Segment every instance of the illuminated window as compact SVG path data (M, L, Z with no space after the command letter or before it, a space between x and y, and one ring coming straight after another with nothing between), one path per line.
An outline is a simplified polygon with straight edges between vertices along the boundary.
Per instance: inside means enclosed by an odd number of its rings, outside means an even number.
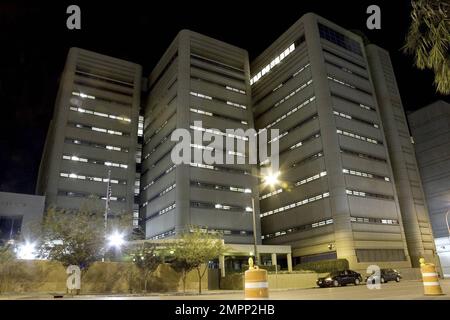
M375 139L368 137L362 136L358 134L347 131L341 129L337 129L337 133L341 135L347 136L352 138L364 141L375 144L382 144L381 142Z
M130 119L126 117L103 113L99 112L89 109L71 106L70 105L70 110L73 111L101 117L108 118L125 122L131 122L131 119Z
M272 210L260 214L261 218L282 212L310 203L329 197L329 192L324 192L326 193L321 194L311 197L305 199L301 201L292 203L288 205Z

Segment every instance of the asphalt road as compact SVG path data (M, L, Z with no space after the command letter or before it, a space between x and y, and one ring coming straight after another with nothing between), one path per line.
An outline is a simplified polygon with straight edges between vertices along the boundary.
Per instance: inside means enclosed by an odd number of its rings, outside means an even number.
M387 299L391 300L400 299L404 300L425 299L450 299L450 280L441 280L441 286L446 295L438 296L424 296L422 282L418 281L402 281L399 283L391 282L381 285L381 289L368 289L365 284L357 286L351 285L343 287L331 288L316 288L304 289L282 290L270 290L270 299L279 300L332 300L336 299L351 300L370 300ZM231 292L223 291L215 291L213 292L207 292L199 296L190 294L185 296L179 295L150 295L146 296L124 295L85 295L73 297L66 296L62 299L91 300L182 300L186 299L193 300L240 300L244 299L244 295L242 291L235 291ZM51 296L27 296L0 296L0 299L55 299Z

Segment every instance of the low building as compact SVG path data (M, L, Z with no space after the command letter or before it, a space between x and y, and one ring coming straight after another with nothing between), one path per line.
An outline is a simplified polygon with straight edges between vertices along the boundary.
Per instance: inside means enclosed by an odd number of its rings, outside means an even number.
M0 192L0 243L17 239L22 235L26 236L28 232L38 227L42 221L45 202L45 197L33 195L4 192Z

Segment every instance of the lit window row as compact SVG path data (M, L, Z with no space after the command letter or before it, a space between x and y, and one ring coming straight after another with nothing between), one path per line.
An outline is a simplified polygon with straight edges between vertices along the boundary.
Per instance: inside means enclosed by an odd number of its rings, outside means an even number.
M82 140L71 138L66 138L65 141L66 143L70 143L72 144L88 146L103 149L114 151L125 152L129 152L128 148L110 145L106 145L94 142Z
M248 141L248 137L236 135L235 134L223 132L219 130L210 129L202 127L191 125L190 128L194 130L199 131L205 132L213 134L227 137L232 138L238 139L239 140Z
M144 144L148 144L154 136L158 134L168 123L171 118L176 114L174 113L172 113L155 131L146 139ZM148 129L151 124L150 124L147 127Z
M345 169L344 167L343 172L343 173L347 174L352 175L369 178L374 179L380 179L389 182L390 180L390 178L389 177L385 177L369 173L357 171L349 169Z
M356 217L350 217L350 221L352 222L361 223L370 223L383 224L398 225L399 223L399 221L395 219L388 219L376 218Z
M167 135L162 138L161 141L158 142L150 152L145 155L144 160L148 159L158 148L159 147L161 146L168 140L175 129L174 129Z
M172 165L172 166L165 170L163 173L156 177L149 183L145 186L143 187L143 191L147 190L147 189L155 183L165 175L169 173L175 169L176 167L176 165Z
M241 120L234 118L217 114L199 109L194 108L190 108L190 111L196 113L212 117L216 117L221 118L228 120L239 122L242 124L247 125L248 123L247 121Z
M280 63L283 60L291 53L295 50L295 45L293 42L289 47L284 50L281 54L277 56L259 72L253 77L250 80L250 85L252 85L258 81L265 75L270 72L270 70Z
M232 91L240 93L245 95L247 93L243 90L239 89L229 86L226 86L226 89Z
M340 99L350 103L358 106L361 108L372 111L375 111L376 109L370 106L368 106L352 99L342 96L334 92L331 93L332 96Z
M225 204L204 202L196 201L191 201L191 207L195 208L208 209L213 209L225 211L249 212L253 211L251 207L247 207L243 208L243 207Z
M197 163L190 163L190 166L193 167L211 170L225 172L238 174L249 175L252 173L250 172L245 170L241 170L229 167L215 166L205 164Z
M231 106L243 109L247 109L248 108L244 105L230 101L226 100L223 100L218 98L214 98L210 96L195 92L190 91L192 92L189 93L193 96L204 99L209 100L216 100L224 103Z
M337 129L337 133L342 135L354 138L360 140L368 142L375 144L382 144L381 142L372 138L367 137L359 135L354 133L339 129Z
M342 148L341 147L341 152L349 155L358 157L363 159L379 161L380 162L386 162L386 159L385 159L370 155L359 152L357 152L350 150Z
M328 74L327 78L332 81L347 87L363 92L369 95L371 95L371 93L363 89L357 87L342 80L340 80L336 78L329 75Z
M316 228L321 227L328 225L333 224L333 219L326 219L328 220L324 220L310 224L307 224L287 229L282 231L278 231L274 233L263 235L260 237L264 240L265 239L273 238L286 235L287 234L298 232L305 231Z
M72 92L72 95L82 97L80 98L87 99L92 99L92 100L96 99L96 97L91 95L86 94L81 92Z
M161 239L175 235L175 229L171 229L171 230L166 231L162 233L156 235L149 238L149 240L156 240Z
M108 118L116 120L118 120L126 122L131 122L131 119L121 116L119 116L103 113L88 109L78 107L70 106L70 110L75 111L80 113L84 113L101 117Z
M82 198L87 198L92 196L96 196L97 198L102 200L106 200L106 198L104 195L100 195L89 193L78 192L72 191L58 190L58 195L60 196L64 196ZM121 197L119 197L111 195L109 199L110 201L125 202L127 198Z
M105 133L113 135L126 136L130 134L126 133L109 129L102 128L96 127L91 126L83 124L69 122L68 124L80 129L87 129L98 132Z
M378 194L361 191L353 190L348 190L347 188L346 193L349 195L357 196L362 197L368 197L385 199L390 200L394 200L394 198L393 196Z
M212 100L212 98L213 97L209 96L195 92L192 92L191 90L190 95L195 96L199 98L210 100Z
M176 184L175 183L167 187L163 190L151 198L146 201L142 204L142 207L146 207L149 203L158 198L166 194L176 188Z
M124 164L117 163L109 161L99 160L89 159L72 155L73 156L67 155L63 155L63 159L72 161L97 164L108 166L126 169L128 168L128 165Z
M379 128L379 125L375 123L370 122L359 118L353 117L347 114L337 111L333 111L334 115L351 120L354 120L368 125L372 126L376 128Z
M290 146L288 150L293 150L298 148L304 145L305 143L320 137L321 136L320 133L315 133L317 134L314 134L301 141L298 142L291 146ZM283 153L285 151L283 151L279 153Z
M324 155L323 152L319 152L315 154L314 154L303 159L292 163L291 165L290 163L290 167L297 167L299 165L315 160L322 157Z
M77 174L73 173L69 173L61 172L60 175L61 177L73 179L84 180L96 182L108 182L108 178L104 178L92 176L82 175ZM125 185L127 180L110 179L110 183L115 184L121 184Z
M283 81L271 91L270 91L261 97L255 102L254 101L254 105L258 105L261 101L265 99L269 96L274 92L285 85L301 73L307 68L311 65L308 62L307 64L301 67L301 68L286 79ZM266 110L266 111L262 113L259 115L257 116L259 117L263 114L269 110Z
M214 148L209 146L205 146L196 144L190 144L191 149L192 148L211 151L217 150ZM228 154L233 155L244 158L246 158L246 155L242 153L233 151L227 151Z
M325 193L314 196L295 203L290 204L273 210L265 212L260 215L261 218L282 212L310 203L329 197L329 192L325 192Z
M167 207L164 208L158 211L147 216L145 220L147 221L153 219L157 217L165 214L176 208L176 203L173 203Z
M270 197L278 194L284 191L280 188L280 189L275 190L269 193L265 194L259 197L261 198L258 199L263 200Z
M327 172L325 171L321 172L320 173L309 177L296 182L294 185L297 186L299 186L310 182L321 178L327 175Z
M305 83L304 83L296 89L280 100L274 104L275 109L277 107L295 95L301 91L312 83L312 80L309 80Z
M138 121L138 130L137 134L140 138L141 137L143 136L144 122L144 117L140 115Z
M263 130L271 128L273 126L298 111L311 102L315 100L315 96L312 97L306 100L296 107L290 110L286 113L280 117L278 118L273 122L266 126Z
M306 123L316 119L317 117L317 113L309 118L306 119L298 123L292 127L282 132L276 137L270 140L268 143L272 143L275 141L279 140L291 132L301 127Z
M195 187L202 188L218 190L225 191L230 191L242 193L251 193L251 189L250 188L246 188L235 186L231 186L216 184L209 183L196 181L191 181L191 185Z

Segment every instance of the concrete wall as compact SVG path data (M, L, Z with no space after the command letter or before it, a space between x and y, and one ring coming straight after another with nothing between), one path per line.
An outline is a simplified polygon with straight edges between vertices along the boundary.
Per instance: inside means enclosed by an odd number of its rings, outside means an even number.
M66 284L67 276L64 267L58 262L34 260L36 261L19 261L15 262L6 269L4 265L0 266L0 293L29 293L33 292L48 293L66 293ZM82 278L81 289L81 294L104 293L130 293L142 292L143 286L139 272L133 264L129 263L120 263L110 262L104 263L98 262L93 264ZM147 286L148 292L175 292L183 290L181 275L176 272L167 264L161 264L152 276L149 278ZM198 279L196 269L188 274L186 282L186 289L190 291L198 291ZM202 290L208 290L208 271L202 279Z

